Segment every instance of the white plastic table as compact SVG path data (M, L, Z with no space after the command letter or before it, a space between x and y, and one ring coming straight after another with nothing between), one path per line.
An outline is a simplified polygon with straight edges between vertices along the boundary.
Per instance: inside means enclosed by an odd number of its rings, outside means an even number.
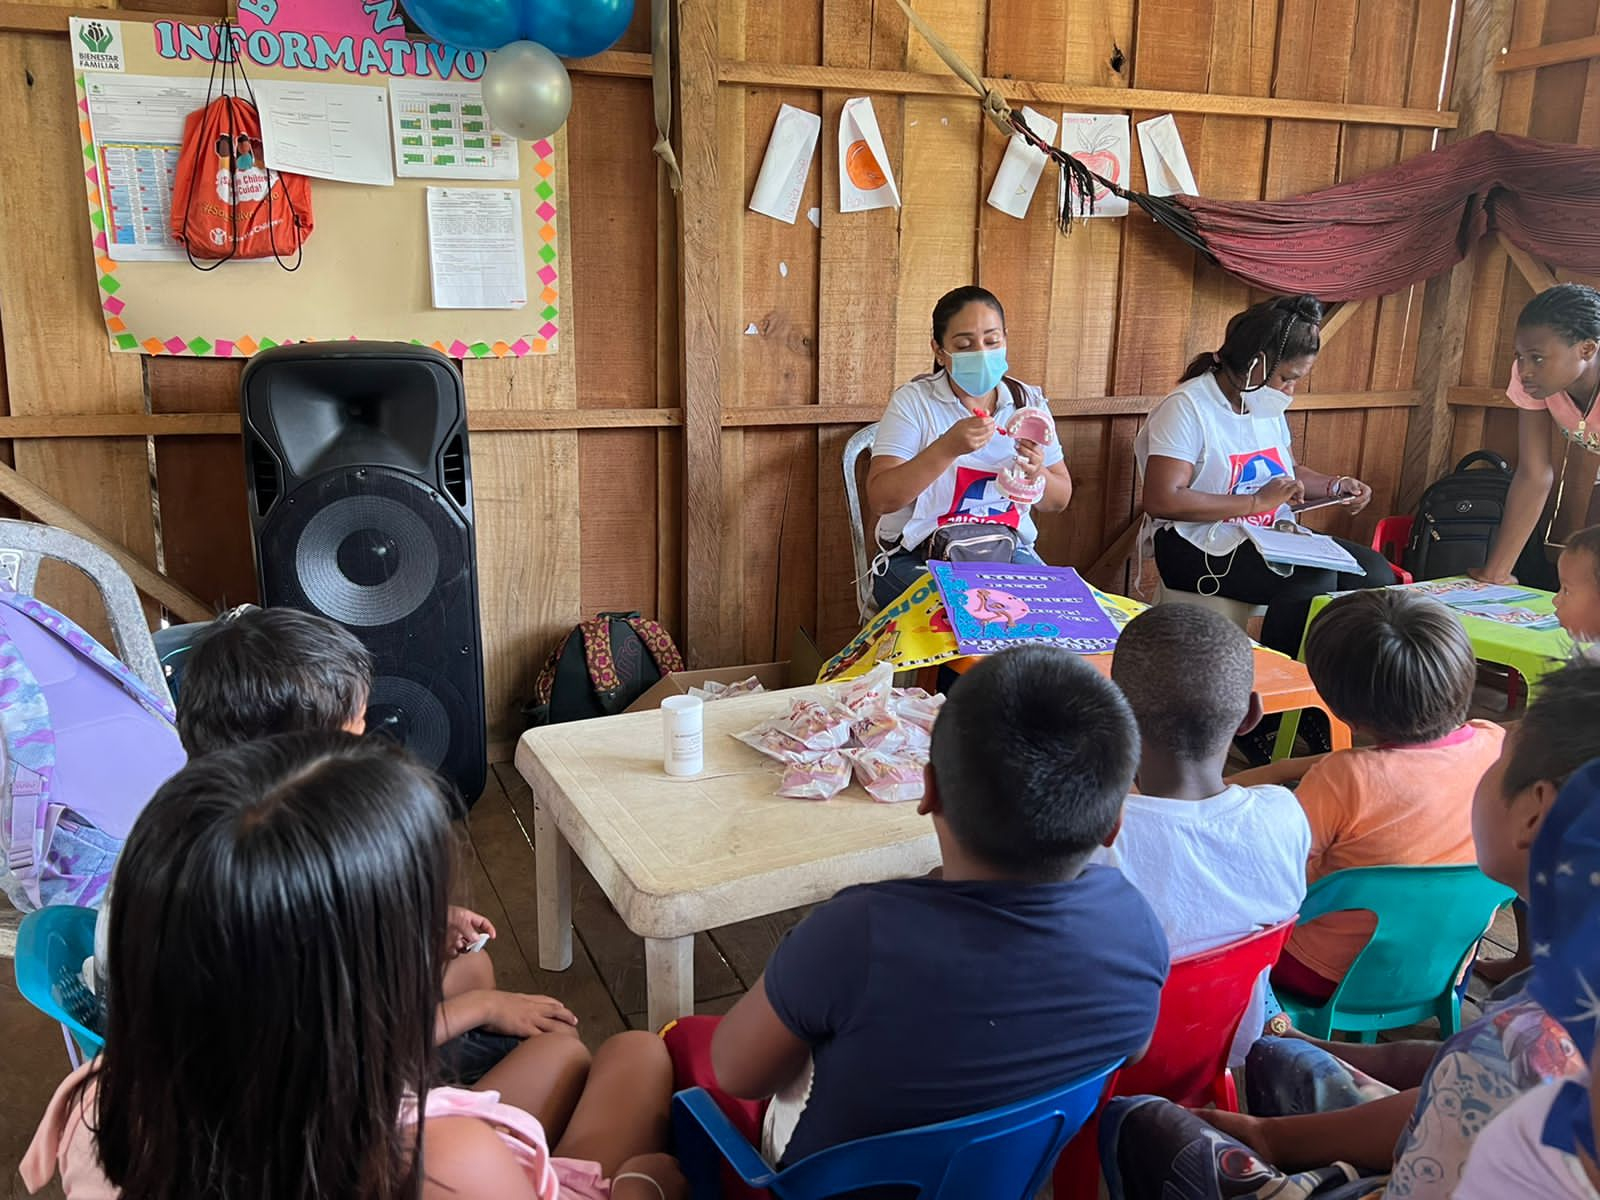
M705 706L705 771L690 779L673 779L662 772L662 714L656 710L529 730L519 743L514 762L533 792L540 966L563 971L572 961L570 848L583 862L631 931L645 939L648 1019L652 1030L693 1011L693 938L697 932L827 899L846 885L925 874L940 861L930 819L917 815L915 803L879 804L854 785L829 802L779 798L777 764L730 736L786 711L791 700L820 689L796 689L712 702Z

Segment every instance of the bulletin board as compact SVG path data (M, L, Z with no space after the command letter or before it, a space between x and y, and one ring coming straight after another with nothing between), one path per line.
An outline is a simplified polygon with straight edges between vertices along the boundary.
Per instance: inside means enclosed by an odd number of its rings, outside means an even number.
M429 345L455 358L511 357L555 353L561 324L558 210L565 198L565 135L518 145L519 167L515 182L397 177L391 187L312 179L313 227L298 271L284 271L273 259L229 262L204 272L183 261L118 261L108 238L99 153L91 130L88 79L120 74L130 79L207 80L213 65L199 48L217 41L209 25L98 20L89 35L72 37L86 188L100 300L113 350L144 354L242 358L286 342L362 339L393 340ZM438 309L432 306L427 187L515 189L519 194L528 301L517 309ZM241 60L251 84L279 80L386 87L390 78L424 78L448 82L476 81L485 56L428 43L394 45L393 39L259 31L242 40ZM297 37L300 63L284 68L284 44Z

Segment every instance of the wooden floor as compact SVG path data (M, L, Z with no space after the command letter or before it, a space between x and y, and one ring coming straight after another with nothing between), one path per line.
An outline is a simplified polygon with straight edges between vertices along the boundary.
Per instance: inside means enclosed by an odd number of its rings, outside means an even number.
M538 968L533 849L532 796L510 763L495 767L488 790L472 811L469 823L474 860L466 868L462 900L494 921L500 936L491 946L500 982L505 988L541 992L559 997L578 1017L584 1038L593 1046L616 1032L645 1025L645 974L643 941L630 933L580 862L573 861L574 956L572 966L564 972L547 972ZM753 920L697 936L695 952L696 1010L703 1013L723 1013L756 980L778 939L805 913L797 912Z

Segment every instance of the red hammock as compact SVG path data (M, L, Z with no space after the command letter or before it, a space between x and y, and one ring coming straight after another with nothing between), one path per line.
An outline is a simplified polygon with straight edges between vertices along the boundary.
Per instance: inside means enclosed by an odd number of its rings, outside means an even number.
M1600 274L1600 150L1492 133L1485 133L1338 186L1275 202L1228 202L1184 195L1162 198L1126 193L1151 216L1235 276L1263 290L1281 294L1309 293L1325 301L1361 299L1393 293L1446 271L1463 258L1478 238L1497 232L1536 258L1583 274Z

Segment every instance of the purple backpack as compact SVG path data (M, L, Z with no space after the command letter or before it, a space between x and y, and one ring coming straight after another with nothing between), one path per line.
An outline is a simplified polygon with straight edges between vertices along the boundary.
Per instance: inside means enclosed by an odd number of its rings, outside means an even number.
M51 904L97 906L109 883L113 865L137 816L157 789L186 762L169 699L155 695L139 677L68 618L34 598L0 584L0 828L0 886L16 907L26 912Z

